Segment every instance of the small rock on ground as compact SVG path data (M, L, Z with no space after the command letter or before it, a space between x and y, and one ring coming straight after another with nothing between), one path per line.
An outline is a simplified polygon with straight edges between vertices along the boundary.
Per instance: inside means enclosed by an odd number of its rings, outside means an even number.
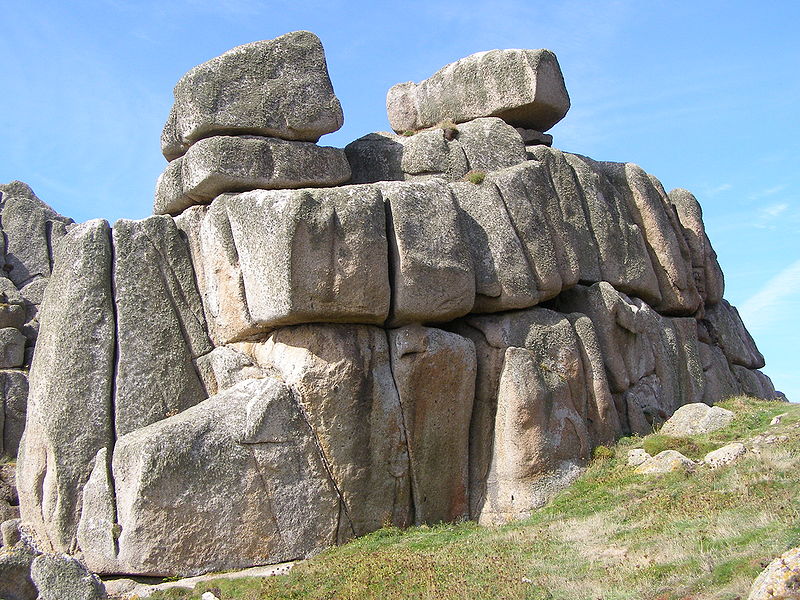
M770 426L774 426L780 424L782 420L789 413L783 413L776 416L771 420L770 425Z
M632 449L628 451L627 460L627 464L630 466L636 467L642 464L653 457L643 449L636 448L638 449Z
M713 469L726 465L740 458L746 454L747 450L743 443L734 442L708 453L704 458L704 462Z
M636 468L635 472L639 474L662 474L681 471L686 472L694 470L696 463L682 454L674 450L664 450L641 464Z

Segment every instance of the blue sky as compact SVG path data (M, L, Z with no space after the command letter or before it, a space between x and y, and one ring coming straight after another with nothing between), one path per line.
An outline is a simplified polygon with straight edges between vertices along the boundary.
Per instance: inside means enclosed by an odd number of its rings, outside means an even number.
M503 0L486 2L440 0L393 2L206 0L27 2L0 0L3 22L0 53L0 182L23 179L53 208L80 221L90 218L142 218L150 214L155 179L166 164L159 150L159 134L171 103L171 88L186 70L239 44L307 28L322 37L331 77L345 112L345 127L322 142L339 147L368 132L388 129L384 93L395 82L424 79L445 64L472 53L493 48L551 48L559 58L572 101L572 110L552 131L556 147L598 159L635 162L661 179L667 189L681 186L694 192L703 206L707 228L726 276L726 297L738 307L768 362L765 370L788 396L800 401L800 376L796 347L800 334L800 89L800 3L793 1L563 1Z

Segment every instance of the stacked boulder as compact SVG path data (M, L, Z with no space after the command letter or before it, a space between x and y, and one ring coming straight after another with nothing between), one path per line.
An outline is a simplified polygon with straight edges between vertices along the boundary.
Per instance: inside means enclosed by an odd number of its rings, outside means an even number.
M522 163L529 159L534 146L552 144L552 136L544 133L564 117L571 104L556 57L551 51L543 50L494 50L475 54L445 66L428 79L418 84L408 82L393 86L387 94L387 110L390 123L395 133L371 133L349 144L345 150L353 171L352 183L370 183L386 180L414 180L436 178L457 181L472 173L483 174Z
M0 466L0 522L18 517L19 511L13 463L5 461L16 457L25 425L28 397L28 374L39 331L39 310L52 268L55 249L73 221L58 214L36 197L30 188L21 181L0 185L0 260L3 266L0 275L0 457L4 458Z
M23 523L45 549L81 555L93 571L165 576L236 568L294 559L389 524L400 526L471 518L490 525L525 516L578 476L596 446L633 432L644 433L680 406L745 392L767 398L774 394L760 355L733 307L722 300L723 280L694 196L680 189L667 194L659 181L635 165L599 162L528 141L515 127L544 131L566 113L568 101L556 59L547 51L492 51L445 68L425 85L403 87L403 112L416 115L408 127L425 128L447 116L451 122L404 137L402 154L380 135L350 145L347 154L357 183L283 190L256 176L238 192L226 173L256 167L248 143L297 144L341 123L332 94L318 121L328 123L308 133L310 118L288 119L313 105L320 93L270 95L271 85L287 73L314 91L325 59L315 37L303 32L240 47L191 71L179 84L163 147L185 181L193 150L204 143L234 143L203 197L184 191L165 201L165 173L157 191L156 215L142 221L91 221L70 230L61 246L42 310L42 332L32 368L30 405L18 476ZM458 93L460 76L479 87ZM458 180L478 165L484 177ZM292 57L310 56L305 72Z
M276 39L243 45L192 69L177 84L174 91L175 101L162 135L162 152L170 163L158 180L154 208L156 214L178 214L188 206L209 203L221 193L257 189L276 189L333 186L346 182L350 177L350 169L341 149L316 146L320 136L337 130L343 125L343 114L330 82L321 42L313 33L300 31L287 34Z

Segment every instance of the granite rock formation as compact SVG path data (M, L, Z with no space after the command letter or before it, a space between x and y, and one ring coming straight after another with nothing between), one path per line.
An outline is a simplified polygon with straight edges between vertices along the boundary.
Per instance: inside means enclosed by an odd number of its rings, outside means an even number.
M695 198L683 189L667 193L656 178L632 164L600 162L549 147L544 131L564 116L570 104L557 61L549 51L491 51L456 62L421 84L392 88L388 100L391 125L415 135L370 134L341 150L317 147L317 139L343 122L318 39L305 31L239 47L190 71L179 83L162 142L169 164L156 189L155 215L141 221L92 221L74 227L42 211L43 232L60 237L41 311L41 336L33 359L26 426L19 454L18 484L23 525L45 551L78 555L96 572L165 576L244 567L301 557L388 524L400 526L471 518L490 525L526 516L580 474L594 447L629 433L645 433L684 404L715 401L738 392L772 398L772 382L758 370L765 363L735 310L723 298L724 282ZM9 260L15 290L28 281Z
M2 255L3 268L0 274L0 455L16 456L25 424L28 392L28 375L40 328L39 310L53 266L55 249L73 222L57 213L39 199L25 183L16 181L0 186L0 248Z

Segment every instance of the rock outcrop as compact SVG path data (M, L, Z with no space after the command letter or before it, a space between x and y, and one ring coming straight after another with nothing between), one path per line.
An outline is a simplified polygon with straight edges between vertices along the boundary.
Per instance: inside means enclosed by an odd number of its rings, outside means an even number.
M16 457L25 424L28 393L28 374L40 327L39 309L43 299L43 293L52 272L55 250L73 221L58 214L38 198L26 184L16 181L0 186L0 249L2 256L3 268L0 274L0 456Z
M388 95L391 125L414 135L369 134L342 150L317 147L316 140L342 123L319 40L307 31L239 47L190 71L179 83L162 142L169 165L159 181L152 218L72 226L43 211L44 232L61 239L43 304L18 475L22 522L44 550L81 556L92 571L159 576L185 575L296 559L388 524L403 526L469 518L492 524L526 516L579 475L596 447L629 433L645 433L685 404L713 402L731 394L775 395L759 353L734 308L723 300L723 279L695 197L681 189L667 194L657 179L633 164L599 162L552 148L542 132L563 117L570 105L558 64L550 51L490 51L458 61L419 85L403 84ZM10 264L15 291L43 259L31 253ZM22 387L7 378L5 412L7 421ZM0 314L25 333L22 311L11 304ZM16 361L15 334L0 331L10 361Z

